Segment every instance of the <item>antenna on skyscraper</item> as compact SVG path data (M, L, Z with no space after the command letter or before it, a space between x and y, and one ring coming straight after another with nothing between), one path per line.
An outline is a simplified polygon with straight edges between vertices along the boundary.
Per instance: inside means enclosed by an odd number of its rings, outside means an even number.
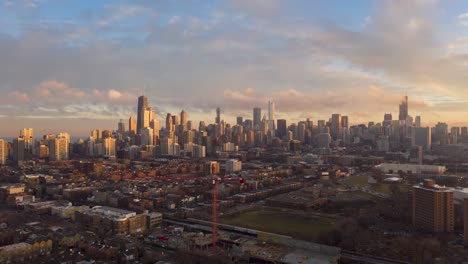
M145 82L143 89L143 94L141 95L145 96L146 92L146 84Z

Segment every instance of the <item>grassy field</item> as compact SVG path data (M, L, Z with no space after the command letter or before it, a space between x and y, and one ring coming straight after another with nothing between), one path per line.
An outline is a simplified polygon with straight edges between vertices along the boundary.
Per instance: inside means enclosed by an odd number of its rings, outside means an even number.
M370 185L367 183L368 179L368 175L359 175L357 176L352 176L347 179L346 178L346 183L353 185L357 187L368 187L373 190L384 194L391 194L390 187L391 184L385 183L379 183L374 185ZM399 185L400 189L404 192L408 190L408 187L405 185Z
M368 176L366 175L359 175L355 176L351 176L345 181L348 183L354 185L358 187L366 187L368 184Z
M250 211L220 219L221 223L239 226L269 232L292 236L292 237L303 240L314 241L321 232L329 229L337 220L332 218L307 215L301 215L287 211L283 211L280 209L269 208L256 211Z

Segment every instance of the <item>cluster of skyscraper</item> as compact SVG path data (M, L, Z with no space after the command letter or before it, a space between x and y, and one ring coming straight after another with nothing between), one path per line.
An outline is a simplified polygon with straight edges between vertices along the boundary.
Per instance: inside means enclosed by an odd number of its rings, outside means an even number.
M348 117L333 113L328 120L318 120L316 124L309 119L288 125L286 119L276 119L274 102L270 100L267 105L267 114L262 116L262 107L253 107L252 118L236 117L236 124L232 125L224 121L221 116L221 109L217 108L214 123L208 125L202 120L198 125L198 129L194 127L192 121L188 120L188 113L182 110L179 115L166 114L165 127L160 128L154 109L148 106L148 99L145 95L138 98L137 121L132 115L128 120L128 129L125 128L125 123L121 120L116 131L104 130L93 130L89 138L74 143L70 152L70 136L66 133L44 135L40 141L35 141L32 128L20 130L20 136L11 143L0 140L0 162L5 163L8 156L17 163L36 157L54 160L68 160L71 155L91 157L145 158L163 155L187 155L197 158L236 151L241 148L262 147L266 146L287 151L298 151L303 148L316 149L320 155L328 153L333 146L370 145L378 151L409 151L417 156L425 149L452 155L463 154L463 149L456 144L468 138L468 127L452 127L449 134L447 123L438 123L432 128L421 126L421 117L417 116L414 121L408 113L408 99L406 95L399 106L399 120L393 120L392 114L386 113L381 123L368 122L370 123L350 126Z

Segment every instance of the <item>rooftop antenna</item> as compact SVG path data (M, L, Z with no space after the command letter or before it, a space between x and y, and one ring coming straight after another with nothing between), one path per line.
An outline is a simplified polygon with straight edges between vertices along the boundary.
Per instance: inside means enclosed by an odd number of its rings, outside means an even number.
M143 96L145 96L146 92L146 84L145 82L143 89Z

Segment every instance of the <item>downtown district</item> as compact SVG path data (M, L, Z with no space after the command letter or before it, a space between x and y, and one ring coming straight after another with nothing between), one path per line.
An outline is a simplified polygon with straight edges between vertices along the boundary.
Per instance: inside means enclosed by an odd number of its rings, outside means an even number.
M200 122L196 128L184 110L178 115L167 114L164 126L160 125L146 96L139 96L136 119L132 115L127 122L119 121L117 130L93 130L88 138L72 142L69 133L48 134L36 139L33 128L24 128L12 142L0 141L0 263L23 262L47 263L53 260L65 263L81 261L100 261L106 263L154 263L161 260L167 263L298 263L351 263L379 261L383 257L394 263L432 263L434 259L447 263L459 263L468 253L468 188L468 156L464 153L468 143L467 127L451 127L441 122L432 127L421 127L421 116L413 118L409 115L408 96L404 97L399 107L398 119L394 120L391 114L385 114L382 122L350 126L347 115L333 114L329 120L306 120L290 124L284 119L275 119L275 103L269 100L264 117L260 107L253 108L253 118L237 117L235 125L224 122L218 107L213 123ZM247 217L257 213L257 222ZM294 221L304 221L305 227Z

